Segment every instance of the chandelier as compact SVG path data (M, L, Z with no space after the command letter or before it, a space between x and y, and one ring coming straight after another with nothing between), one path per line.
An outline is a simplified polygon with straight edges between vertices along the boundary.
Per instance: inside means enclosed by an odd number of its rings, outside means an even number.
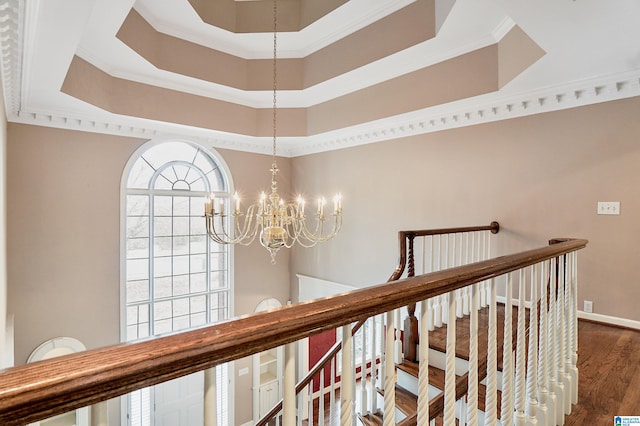
M333 209L330 213L325 209L326 201L323 197L318 198L316 210L309 222L305 211L305 200L299 195L294 203L286 203L277 192L277 174L278 170L276 161L277 147L276 143L277 103L276 65L277 59L277 0L273 0L273 105L272 109L273 119L271 182L271 193L267 195L263 191L258 201L248 207L246 213L241 211L241 201L237 191L234 195L233 210L227 214L225 207L225 199L217 200L212 192L205 198L205 214L207 233L212 240L219 244L237 244L250 245L259 234L260 244L270 252L271 262L275 265L275 257L281 247L290 248L297 242L302 247L309 248L333 238L339 231L342 225L342 197L338 193L333 200ZM327 216L333 216L332 226L326 225Z

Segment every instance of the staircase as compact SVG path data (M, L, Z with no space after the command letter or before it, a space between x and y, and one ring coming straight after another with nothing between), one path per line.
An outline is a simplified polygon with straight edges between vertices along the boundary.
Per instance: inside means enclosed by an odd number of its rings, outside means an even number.
M412 425L563 425L577 399L577 251L586 245L586 240L551 240L548 247L491 259L491 236L499 231L495 222L489 226L400 232L400 263L389 280L390 286L361 290L364 299L371 303L368 316L354 304L351 312L352 324L340 326L342 337L295 387L298 395L288 403L295 408L285 425L306 424L407 426ZM286 406L282 401L255 425L264 425ZM399 297L407 308L390 304L390 297Z
M445 371L442 364L446 351L447 325L445 324L431 331L429 339L430 359L437 359L428 367L430 404L429 415L434 425L443 425ZM419 363L404 359L396 367L395 405L396 409L395 418L397 426L413 426L417 425ZM469 316L456 320L456 357L459 363L468 365L469 357ZM478 359L486 359L488 354L487 335L489 315L489 308L484 308L479 311L479 342L485 342L478 347ZM486 386L481 383L485 378L486 372L478 371L478 398L479 422L483 424L486 398ZM380 409L373 413L359 414L358 419L366 426L383 425L383 419L384 413ZM460 391L465 393L457 399L465 399L466 393L467 375L456 374L456 382L460 382ZM513 326L512 342L515 347L517 336L517 308L513 308L512 322ZM503 323L505 317L504 304L498 304L497 309L497 318L499 323ZM499 344L498 349L498 371L502 373L502 358L503 348ZM501 391L497 390L497 410L501 410ZM497 342L503 342L503 330L498 335ZM380 396L384 397L384 390L377 387ZM459 421L459 413L456 417L456 425Z

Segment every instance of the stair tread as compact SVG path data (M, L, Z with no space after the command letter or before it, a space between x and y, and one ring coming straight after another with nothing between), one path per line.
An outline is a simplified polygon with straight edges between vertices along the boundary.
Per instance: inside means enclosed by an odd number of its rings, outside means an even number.
M456 320L456 357L467 360L469 359L470 321L469 314ZM478 310L478 355L479 359L486 358L487 352L489 313L489 307ZM447 325L443 324L441 327L437 327L433 330L429 332L429 347L440 352L446 352ZM498 304L496 312L497 322L497 327L498 357L498 370L502 372L502 345L504 333L504 328L505 308L504 304ZM515 344L517 336L517 307L514 306L512 313L512 342L515 349ZM527 324L529 316L527 308L526 318Z
M445 377L445 371L436 367L429 365L429 384L439 389L444 389ZM418 363L406 360L404 360L396 366L402 370L416 378L418 377L419 371L419 365Z
M381 426L383 425L383 421L382 417L378 414L367 413L366 415L359 415L359 417L362 423L366 426Z
M416 413L418 406L418 397L414 394L408 390L396 384L395 389L395 400L396 408L404 414L408 416ZM378 392L384 397L384 389L378 389Z

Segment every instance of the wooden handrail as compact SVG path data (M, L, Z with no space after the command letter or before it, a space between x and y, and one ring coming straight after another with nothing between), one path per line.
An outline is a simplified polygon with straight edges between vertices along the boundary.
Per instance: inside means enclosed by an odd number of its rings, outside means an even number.
M398 231L399 253L399 260L398 265L389 279L388 282L400 279L406 267L407 261L407 239L417 237L439 235L461 233L485 231L491 231L492 235L498 233L500 228L499 223L494 221L487 226L456 227L452 228L444 228L423 230L405 231Z
M586 247L587 241L575 239L541 248L440 271L299 304L289 305L276 310L244 316L234 320L178 334L136 343L125 343L15 367L0 372L0 424L10 426L33 422L122 395L135 390L189 374L299 340L305 337L357 321L482 281Z

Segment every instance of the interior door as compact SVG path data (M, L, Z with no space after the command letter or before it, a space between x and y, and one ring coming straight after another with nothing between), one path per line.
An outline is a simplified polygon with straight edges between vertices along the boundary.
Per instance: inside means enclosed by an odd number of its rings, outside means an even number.
M155 399L154 426L186 426L199 425L203 424L204 384L204 372L198 372L193 374L166 382L155 386L154 393Z

